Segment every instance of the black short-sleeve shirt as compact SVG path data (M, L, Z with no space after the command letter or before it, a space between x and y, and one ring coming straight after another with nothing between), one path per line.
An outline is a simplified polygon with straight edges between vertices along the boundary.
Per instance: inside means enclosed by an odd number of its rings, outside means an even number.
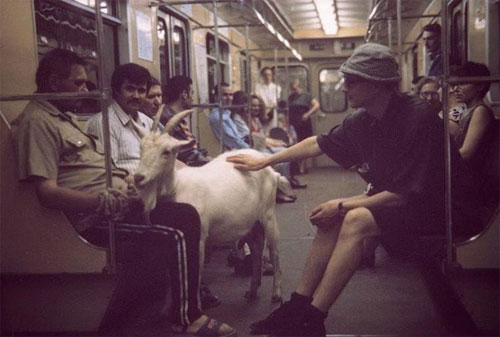
M347 117L342 124L335 127L326 135L318 136L317 141L323 152L344 167L356 167L363 179L374 186L375 191L388 191L406 196L416 214L438 215L441 219L444 214L444 193L445 189L444 160L444 134L442 122L436 114L431 111L426 103L416 98L395 92L392 96L385 114L378 120L369 115L364 109L359 109ZM455 208L468 208L465 213L474 213L473 206L470 202L475 197L475 190L470 181L456 147L451 143L452 171L452 191Z

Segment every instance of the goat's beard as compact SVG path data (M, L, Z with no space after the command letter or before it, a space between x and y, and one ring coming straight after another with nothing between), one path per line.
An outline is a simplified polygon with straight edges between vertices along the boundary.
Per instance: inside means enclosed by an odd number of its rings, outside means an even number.
M138 188L138 193L143 201L144 205L144 209L146 213L152 210L156 207L158 192L154 185L152 186L147 186L143 188Z

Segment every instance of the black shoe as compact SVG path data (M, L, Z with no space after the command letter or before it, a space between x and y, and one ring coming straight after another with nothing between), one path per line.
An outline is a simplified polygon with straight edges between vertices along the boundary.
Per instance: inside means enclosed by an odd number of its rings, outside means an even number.
M215 295L212 293L210 289L206 286L201 286L200 289L200 296L201 306L202 310L205 310L219 306L221 304L221 300Z
M291 187L294 189L302 189L307 188L307 184L301 183L298 179L294 177L295 178L291 178L290 181Z
M278 195L276 198L276 202L279 203L291 203L295 202L296 198L296 197L289 196L283 195Z
M327 317L327 313L322 312L318 309L314 307L310 304L306 304L303 308L302 314L293 318L289 318L289 320L293 319L293 323L289 322L288 325L284 326L280 329L275 331L271 336L291 336L318 337L326 337L326 330L324 325L324 321Z
M278 309L274 310L271 314L264 319L260 321L255 322L250 325L250 333L254 335L263 335L276 333L287 325L291 323L291 319L290 315L294 310L293 306L289 300L281 305Z

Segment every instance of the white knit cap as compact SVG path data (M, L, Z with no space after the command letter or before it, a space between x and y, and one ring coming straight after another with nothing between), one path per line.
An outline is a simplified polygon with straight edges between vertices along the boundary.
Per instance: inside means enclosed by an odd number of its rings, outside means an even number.
M398 65L390 49L383 45L372 43L366 43L356 48L353 53L341 67L339 70L345 74L350 74L359 76L368 80L387 82L398 82L401 78L398 71Z

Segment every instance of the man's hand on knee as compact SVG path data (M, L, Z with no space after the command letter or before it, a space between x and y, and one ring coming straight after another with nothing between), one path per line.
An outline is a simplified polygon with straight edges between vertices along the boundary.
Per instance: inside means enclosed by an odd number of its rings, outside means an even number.
M343 215L339 210L339 203L342 201L339 199L334 199L321 204L311 211L309 218L312 224L323 230L325 230L334 225L342 221Z

